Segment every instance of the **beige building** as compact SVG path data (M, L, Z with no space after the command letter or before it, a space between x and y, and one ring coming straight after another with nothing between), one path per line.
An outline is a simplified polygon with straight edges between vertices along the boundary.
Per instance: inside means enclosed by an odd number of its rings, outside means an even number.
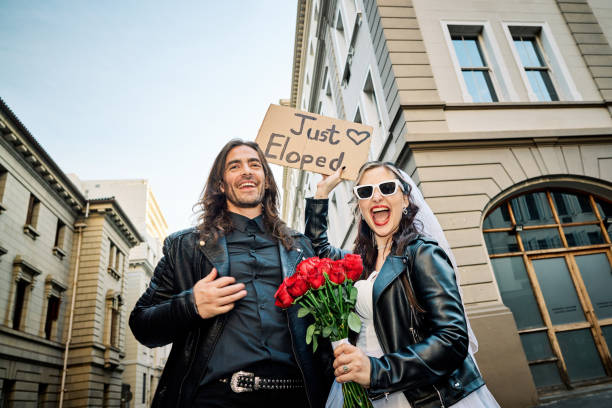
M162 242L168 234L168 227L166 221L147 180L94 180L80 181L73 175L69 175L75 183L87 197L95 197L114 196L136 227L144 241L132 248L129 253L129 266L126 277L126 283L125 302L128 313L132 310L136 302L145 290L152 276L155 266L162 255ZM171 346L150 349L140 344L128 329L126 333L125 359L121 362L125 367L123 375L123 382L129 384L132 397L129 407L142 408L150 406L159 379L165 364Z
M394 162L412 176L442 224L457 260L466 309L481 346L475 357L490 388L503 407L527 407L578 390L611 385L612 375L612 257L610 237L612 230L612 4L606 0L490 0L485 2L465 0L299 0L290 105L303 110L368 124L374 128L370 159ZM295 229L303 230L303 198L313 194L318 175L287 169L284 174L283 216ZM348 204L351 200L350 183L344 182L330 196L330 235L334 244L350 248L356 230Z
M58 406L62 377L66 372L63 403L67 407L120 406L127 311L125 303L127 256L130 249L141 241L139 234L114 198L87 200L49 156L4 102L0 99L0 318L0 400L3 407Z

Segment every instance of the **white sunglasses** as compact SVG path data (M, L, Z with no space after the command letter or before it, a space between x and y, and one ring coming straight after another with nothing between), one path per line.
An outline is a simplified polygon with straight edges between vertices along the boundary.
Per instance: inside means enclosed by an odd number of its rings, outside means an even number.
M366 184L352 187L356 197L361 200L368 199L372 197L375 188L378 188L379 192L384 196L388 196L392 195L396 193L398 187L403 191L402 185L398 179L383 181L377 184Z

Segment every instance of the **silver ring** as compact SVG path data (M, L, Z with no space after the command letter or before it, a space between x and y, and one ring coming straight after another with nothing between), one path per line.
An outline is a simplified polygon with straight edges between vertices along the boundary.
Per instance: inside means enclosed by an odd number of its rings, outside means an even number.
M343 372L346 373L350 370L349 369L348 365L344 365L343 368Z

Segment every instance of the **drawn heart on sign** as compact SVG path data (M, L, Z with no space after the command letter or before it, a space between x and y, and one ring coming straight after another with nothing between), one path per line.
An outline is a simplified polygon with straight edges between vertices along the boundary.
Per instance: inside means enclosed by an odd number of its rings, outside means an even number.
M348 129L346 133L347 137L351 139L355 144L355 145L359 145L370 137L370 133L367 131L358 132L357 130L353 129ZM354 136L351 135L353 134Z

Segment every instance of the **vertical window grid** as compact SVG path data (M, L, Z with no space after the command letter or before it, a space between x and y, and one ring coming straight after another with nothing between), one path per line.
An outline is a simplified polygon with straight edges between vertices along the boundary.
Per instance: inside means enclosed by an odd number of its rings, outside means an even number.
M548 64L542 52L542 48L536 35L521 35L513 34L512 38L520 59L521 64L526 74L532 89L539 101L558 101L559 97L554 87Z
M498 98L491 78L491 71L481 47L479 35L451 34L451 38L460 67L465 84L472 98L472 102L497 102Z

